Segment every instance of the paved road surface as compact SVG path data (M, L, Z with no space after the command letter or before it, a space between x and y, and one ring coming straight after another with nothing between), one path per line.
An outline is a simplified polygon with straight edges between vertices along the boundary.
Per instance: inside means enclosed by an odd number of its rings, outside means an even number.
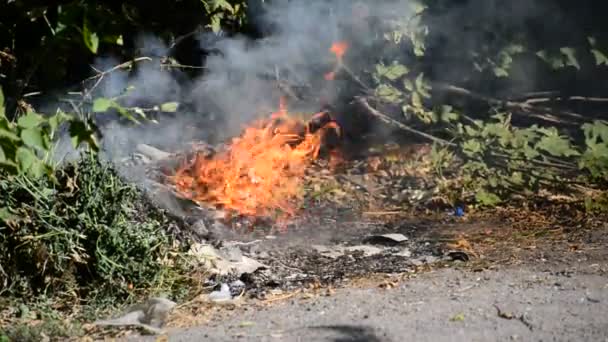
M430 341L608 341L608 264L591 264L583 262L575 265L543 265L476 272L445 269L423 274L417 278L408 280L389 290L379 288L363 289L343 289L330 296L311 299L294 298L260 310L237 309L226 321L213 321L206 326L168 332L169 341ZM497 306L502 312L502 317L498 314Z

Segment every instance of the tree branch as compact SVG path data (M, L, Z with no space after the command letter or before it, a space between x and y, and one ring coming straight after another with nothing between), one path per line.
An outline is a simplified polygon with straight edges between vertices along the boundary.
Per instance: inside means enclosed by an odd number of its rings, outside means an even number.
M380 112L371 106L365 98L361 97L356 97L356 101L361 104L363 108L367 110L368 113L376 117L382 121L397 127L401 129L425 138L445 146L455 146L457 145L451 142L414 129Z

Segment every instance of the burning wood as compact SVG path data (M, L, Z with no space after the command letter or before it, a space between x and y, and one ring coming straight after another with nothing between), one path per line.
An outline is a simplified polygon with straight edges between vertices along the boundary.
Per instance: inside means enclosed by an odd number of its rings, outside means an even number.
M179 167L171 179L179 195L191 200L235 212L239 214L260 217L288 218L295 214L302 198L302 184L306 169L317 159L322 148L335 150L335 145L330 146L326 141L329 136L339 137L341 133L338 125L327 112L317 113L307 122L290 117L282 100L279 110L267 119L258 120L244 130L240 136L236 137L220 151L212 155L197 154L192 160Z

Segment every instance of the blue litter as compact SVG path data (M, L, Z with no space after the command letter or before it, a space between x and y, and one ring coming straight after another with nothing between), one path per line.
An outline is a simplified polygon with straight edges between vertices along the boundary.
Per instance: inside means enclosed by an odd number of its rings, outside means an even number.
M460 217L464 216L464 209L461 207L459 206L455 208L455 216Z

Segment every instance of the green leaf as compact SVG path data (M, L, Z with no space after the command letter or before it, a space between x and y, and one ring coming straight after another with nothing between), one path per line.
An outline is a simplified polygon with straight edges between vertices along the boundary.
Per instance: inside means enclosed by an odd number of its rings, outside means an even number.
M10 208L6 207L0 207L0 221L5 222L12 220L15 216L10 212Z
M428 98L432 95L427 91L431 89L431 87L425 82L424 77L424 73L420 73L417 77L415 81L416 88L422 97Z
M474 156L474 155L479 153L483 151L482 145L479 141L474 139L470 139L470 140L465 141L462 147L463 148L463 152L470 157Z
M385 101L391 103L396 104L402 102L402 92L396 88L390 85L382 84L376 88L376 96Z
M465 132L467 136L474 137L476 137L480 135L480 132L472 127L468 125L467 125L465 126L464 127L464 132Z
M508 77L509 75L509 71L506 69L502 67L496 67L492 69L496 77L502 78L503 77Z
M217 14L212 16L211 18L211 22L209 25L214 33L218 33L221 29L221 21L222 17L221 13L219 13Z
M596 49L592 49L591 52L593 55L595 59L597 67L598 66L602 66L600 65L608 66L608 58L605 54L600 51Z
M26 129L33 128L38 126L42 123L44 122L44 117L38 114L31 111L30 111L25 115L20 117L17 122L17 125L22 128Z
M14 133L13 131L9 129L8 124L6 128L4 127L3 126L1 121L0 123L0 139L4 138L13 142L17 142L20 140L19 136Z
M43 161L36 159L28 171L28 175L31 177L35 178L39 178L43 176L46 172L47 170L47 166Z
M406 78L405 80L404 78L404 88L409 91L412 92L415 90L414 85L412 81Z
M88 21L85 17L82 30L83 40L86 46L93 54L97 54L98 49L99 45L99 38L97 34L97 33L91 31L88 24Z
M387 66L380 64L376 65L376 71L379 76L384 77L392 81L394 81L405 75L409 73L409 69L405 66L395 61L391 65Z
M517 171L511 175L510 180L513 184L518 185L523 185L524 183L523 175L521 172L517 172Z
M544 137L536 144L536 148L541 149L547 152L553 156L560 157L566 156L564 157L577 156L581 154L572 148L569 140L565 138L558 135L549 135Z
M94 130L88 127L84 122L80 121L73 121L70 125L69 131L73 147L78 148L82 143L86 143L92 150L97 151L98 147L96 139L94 134Z
M410 6L411 6L414 12L414 14L418 15L425 11L428 7L428 6L423 3L419 1L414 1L410 2Z
M581 68L579 63L576 57L576 53L575 49L567 47L563 47L559 49L561 50L560 51L565 57L566 55L566 65L572 66L580 70Z
M71 119L71 117L67 114L62 111L62 110L58 109L55 115L54 115L48 119L48 122L50 127L51 135L53 135L57 130L61 124Z
M94 101L92 110L96 113L100 113L105 112L115 105L115 103L113 100L106 98L98 98Z
M38 159L32 150L28 148L24 147L18 147L16 154L16 159L18 163L21 172L25 172L29 171L32 166L38 161Z
M524 156L528 159L533 159L539 156L540 154L537 149L534 148L526 144L523 148L523 152Z
M556 56L552 54L551 55L546 51L542 50L537 52L536 55L551 66L554 69L560 69L566 67L565 63L561 57L562 56Z
M226 0L209 0L212 2L214 11L215 10L218 9L227 10L231 13L233 13L236 11L235 10L231 4Z
M42 132L40 128L34 127L35 128L30 128L22 130L21 134L21 138L25 145L33 148L37 148L42 150L46 150L46 146L44 142Z
M160 106L160 110L163 112L170 112L172 113L177 111L179 106L179 103L177 102L168 102L166 103L165 103Z
M596 38L591 36L587 38L589 43L592 47L595 47L597 42Z
M455 322L461 322L465 320L465 317L463 313L459 313L450 318L450 321Z
M600 138L604 143L608 143L608 123L603 121L595 121L592 123L585 123L582 127L584 132L585 138L587 145L593 143L597 143Z
M423 106L423 104L419 93L417 92L413 92L411 95L411 103L414 108L422 108Z
M0 88L0 119L2 118L6 118L6 116L4 102L5 101L3 91L1 85Z
M476 201L480 204L484 206L488 206L491 207L495 206L500 203L501 203L501 201L500 197L495 194L482 189L477 192L475 196Z

